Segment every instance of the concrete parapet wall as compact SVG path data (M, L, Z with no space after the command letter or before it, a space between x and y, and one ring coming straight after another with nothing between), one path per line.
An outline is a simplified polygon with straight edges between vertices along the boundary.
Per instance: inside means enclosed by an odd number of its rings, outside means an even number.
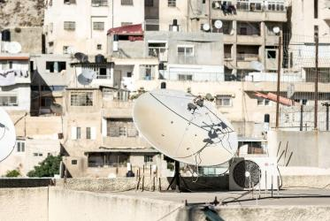
M153 190L157 191L162 190L166 190L171 182L172 177L162 178L159 180L158 178L154 179L149 177L144 177L144 184L142 178L138 179L137 177L130 178L126 178L122 178L110 179L98 179L82 178L60 179L56 180L56 186L74 190L97 191L125 191L135 189L139 184L139 190L143 186L145 190ZM220 177L201 177L195 178L189 177L185 177L181 179L180 186L183 188L187 187L189 190L198 191L211 191L228 190L228 176L224 176ZM172 186L173 190L175 187L173 184ZM185 187L184 182L186 185Z
M295 175L296 176L291 175L293 176L282 176L282 183L283 183L282 187L283 189L292 188L313 188L330 189L330 175L303 175L299 176Z
M154 200L129 196L119 196L103 193L98 193L68 190L56 188L50 188L49 221L64 220L62 221L71 220L87 221L94 220L132 220L136 221L155 220L163 219L161 220L178 220L177 217L179 212L179 208L183 208L183 203L176 203L174 202Z
M48 221L48 187L43 187L41 188L26 188L4 189L0 189L0 221L21 221L25 220L42 221Z
M267 137L268 135L268 145L269 155L273 157L277 157L279 162L279 166L298 166L311 167L330 168L330 132L310 131L269 131Z

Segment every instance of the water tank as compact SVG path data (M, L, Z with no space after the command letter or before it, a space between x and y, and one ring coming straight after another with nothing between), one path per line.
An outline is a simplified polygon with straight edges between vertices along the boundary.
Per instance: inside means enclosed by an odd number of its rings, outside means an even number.
M95 56L95 63L103 63L105 60L104 56L100 54L99 54Z
M3 30L2 33L2 41L5 41L10 42L11 39L10 30L6 29L7 30Z

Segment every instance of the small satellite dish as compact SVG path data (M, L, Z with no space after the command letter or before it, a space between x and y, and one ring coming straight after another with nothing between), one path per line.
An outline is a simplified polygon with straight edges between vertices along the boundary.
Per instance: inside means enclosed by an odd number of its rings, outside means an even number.
M274 28L272 29L275 34L278 34L280 32L280 28L278 26L274 26L276 27L272 27Z
M13 150L15 146L16 140L16 134L14 125L12 121L9 116L4 109L0 107L0 162L7 158L11 153Z
M96 72L90 69L83 69L82 73L78 75L78 82L83 85L89 85L93 80L94 79L96 78Z
M210 25L208 23L204 23L202 26L202 29L205 31L209 31L210 29Z
M214 23L215 28L220 29L221 29L223 24L221 20L216 20Z
M6 51L7 49L8 53L14 54L17 54L21 52L22 47L21 47L20 43L16 42L11 42L6 46Z
M226 162L232 158L236 152L238 144L237 135L229 121L219 114L213 104L199 96L197 97L187 93L178 91L163 89L158 89L153 91L144 93L135 101L133 109L133 119L136 126L139 131L150 144L164 154L175 160L190 164L204 166L218 165Z
M74 57L79 61L83 63L88 62L88 56L80 52L78 52L74 54Z
M76 51L74 47L73 46L69 46L67 49L67 53L71 55L75 54L75 50Z
M58 114L62 114L62 106L61 105L56 103L52 103L50 106L51 111L54 113Z
M253 70L262 71L264 70L264 66L261 62L257 61L251 61L250 64L250 66Z

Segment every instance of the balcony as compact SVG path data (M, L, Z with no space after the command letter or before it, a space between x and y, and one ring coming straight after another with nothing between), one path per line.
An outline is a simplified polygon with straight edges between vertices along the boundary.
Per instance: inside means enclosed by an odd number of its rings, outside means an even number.
M114 148L118 148L123 147L121 148L134 147L138 147L142 148L145 147L150 146L144 138L138 136L132 137L122 136L116 137L112 137L106 136L108 137L103 137L102 144L103 146L108 147Z
M221 1L212 1L212 12L213 18L222 19L229 20L227 19L250 21L270 21L287 22L286 9L284 5L284 1L270 2L261 3L245 1L240 1L238 0L236 5L231 1L226 1L226 4L221 3Z

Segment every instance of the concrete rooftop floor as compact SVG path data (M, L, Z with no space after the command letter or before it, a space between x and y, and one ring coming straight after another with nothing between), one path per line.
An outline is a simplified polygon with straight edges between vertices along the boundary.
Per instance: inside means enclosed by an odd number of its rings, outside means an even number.
M293 206L306 206L319 205L330 206L330 189L289 189L287 190L273 191L273 198L271 198L270 190L268 193L261 191L259 200L256 199L259 195L258 191L254 191L253 196L251 192L245 191L233 191L211 192L166 192L130 191L116 194L136 197L139 198L145 198L159 200L170 201L178 203L184 203L187 199L188 205L197 204L201 204L213 202L216 196L219 202L224 201L226 206L286 206L284 205Z

